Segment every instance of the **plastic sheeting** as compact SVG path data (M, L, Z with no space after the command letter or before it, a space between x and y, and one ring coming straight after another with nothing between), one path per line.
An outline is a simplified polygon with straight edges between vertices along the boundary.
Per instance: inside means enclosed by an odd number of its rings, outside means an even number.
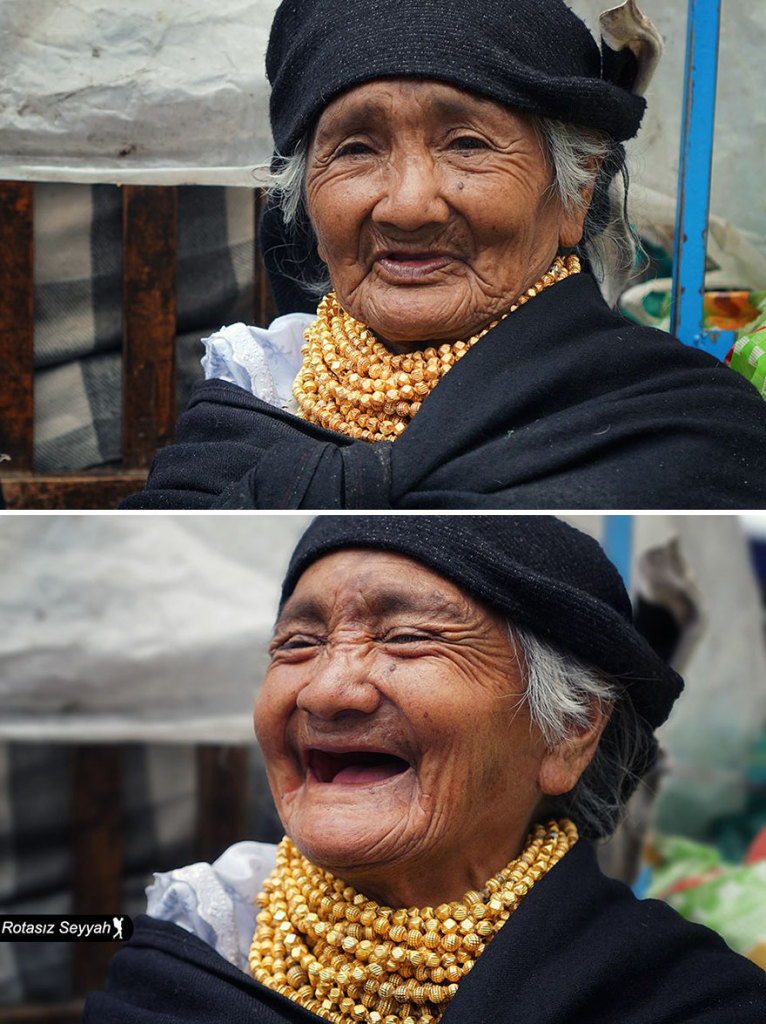
M763 614L742 525L736 516L637 516L633 540L638 551L676 535L681 553L701 593L706 626L682 671L686 686L669 719L659 732L660 742L669 755L671 768L662 788L657 810L659 829L664 832L703 837L710 823L722 815L739 813L744 808L748 795L746 775L754 744L766 730L766 653Z
M271 152L264 60L269 28L278 0L217 0L216 4L175 0L85 0L1 0L0 13L0 171L2 177L37 180L257 185L262 182Z
M725 2L721 3L721 30L711 197L711 212L738 227L766 256L766 197L762 182L762 156L766 142L766 106L762 100L766 89L766 69L762 57L766 44L766 6L762 3ZM648 108L639 136L627 146L631 173L632 211L640 221L643 205L642 186L671 197L676 193L683 95L687 0L639 0L639 5L660 31L666 46L656 74L646 94ZM566 0L595 33L601 10L618 4L618 0Z
M266 664L266 649L277 607L280 582L296 539L309 520L304 515L252 517L174 517L80 516L6 517L0 523L0 739L81 741L252 742L252 702Z

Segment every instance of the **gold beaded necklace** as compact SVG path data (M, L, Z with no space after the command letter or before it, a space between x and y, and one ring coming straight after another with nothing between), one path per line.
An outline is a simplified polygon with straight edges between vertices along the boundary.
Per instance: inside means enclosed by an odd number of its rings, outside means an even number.
M399 909L381 906L306 859L286 837L277 848L277 865L257 899L261 908L249 956L250 969L256 980L333 1024L435 1024L477 958L531 888L578 840L576 825L567 819L534 826L522 854L486 883L484 890L467 892L461 900L434 907Z
M458 341L403 354L391 353L365 325L351 317L340 305L333 291L320 302L316 319L304 332L303 363L293 384L293 392L302 418L331 430L369 441L396 440L420 408L422 400L457 361L475 344L507 316L548 287L582 270L578 257L557 257L547 273L521 295L506 313L467 341Z

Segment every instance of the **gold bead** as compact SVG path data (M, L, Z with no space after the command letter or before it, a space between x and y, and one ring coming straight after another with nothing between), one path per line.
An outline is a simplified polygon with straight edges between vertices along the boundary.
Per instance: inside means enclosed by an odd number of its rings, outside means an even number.
M261 908L248 959L251 971L256 980L326 1020L340 1024L406 1024L436 1024L463 977L472 969L476 958L522 899L515 889L529 890L578 838L570 821L535 827L522 854L487 883L487 894L467 893L463 901L431 907L390 910L369 901L334 876L309 864L286 838L277 849L277 869L266 881L257 902Z

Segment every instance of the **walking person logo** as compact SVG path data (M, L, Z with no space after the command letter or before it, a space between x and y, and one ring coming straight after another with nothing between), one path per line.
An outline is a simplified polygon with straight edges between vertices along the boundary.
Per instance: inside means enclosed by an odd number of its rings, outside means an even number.
M123 918L115 916L112 920L113 926L115 930L115 934L114 938L118 941L123 941Z

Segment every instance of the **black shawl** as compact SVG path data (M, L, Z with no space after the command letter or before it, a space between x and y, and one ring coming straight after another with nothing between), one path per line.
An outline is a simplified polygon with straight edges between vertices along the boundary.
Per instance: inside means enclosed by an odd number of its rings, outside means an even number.
M441 1018L444 1024L494 1024L504 1021L556 1024L760 1024L766 1019L766 972L731 951L717 935L703 927L686 922L667 905L653 900L637 901L627 887L601 875L592 848L582 840L531 891L478 960ZM91 994L85 1006L84 1024L319 1024L320 1018L270 991L226 961L205 942L172 924L137 918L135 934L111 962L107 992Z
M632 324L605 304L591 275L582 274L560 282L508 317L457 363L428 397L404 434L394 442L356 442L276 409L233 384L215 380L199 383L179 424L176 442L158 453L145 490L121 506L136 509L200 509L209 508L398 509L493 508L516 509L733 509L766 507L766 405L751 385L704 352L684 346L663 332Z

